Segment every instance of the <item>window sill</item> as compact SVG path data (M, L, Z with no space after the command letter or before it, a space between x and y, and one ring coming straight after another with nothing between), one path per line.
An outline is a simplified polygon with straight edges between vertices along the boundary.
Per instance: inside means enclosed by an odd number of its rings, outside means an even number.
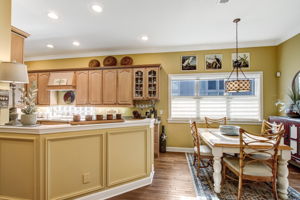
M238 125L242 124L247 125L261 125L262 123L262 121L229 121L231 120L227 121L228 123L228 125ZM180 124L185 123L189 123L190 121L190 119L171 119L167 119L168 123ZM198 123L203 123L204 125L205 121L203 120L195 119L191 119L192 120L197 122Z

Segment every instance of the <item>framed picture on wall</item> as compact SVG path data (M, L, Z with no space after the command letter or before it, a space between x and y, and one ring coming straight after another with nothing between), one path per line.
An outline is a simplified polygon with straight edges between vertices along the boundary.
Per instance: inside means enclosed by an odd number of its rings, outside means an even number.
M222 69L222 56L223 58L222 54L208 54L210 55L205 55L205 64L206 68L204 69L209 70L217 70Z
M189 55L191 56L182 56L181 59L181 70L184 71L190 71L197 70L197 56L193 55Z
M250 53L238 53L238 60L241 66L241 68L250 69ZM233 68L233 64L236 59L236 53L232 53L232 66Z

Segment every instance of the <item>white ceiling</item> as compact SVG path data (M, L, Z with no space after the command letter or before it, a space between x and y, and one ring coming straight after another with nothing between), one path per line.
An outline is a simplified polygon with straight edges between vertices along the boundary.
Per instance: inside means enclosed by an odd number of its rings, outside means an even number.
M216 0L25 0L13 0L13 13L12 24L32 35L26 41L25 56L27 60L32 60L88 56L118 54L195 50L225 48L233 47L235 38L235 27L231 20L239 16L242 20L239 25L239 37L242 47L276 45L300 32L300 0L231 0L229 4L220 5L216 4ZM103 8L103 12L95 15L89 7L95 2L100 4ZM52 20L47 17L48 11L55 11L59 16L59 20ZM75 39L82 44L78 48L71 44ZM149 35L149 41L143 41L139 39L143 35ZM45 46L49 43L53 44L56 48L50 49Z

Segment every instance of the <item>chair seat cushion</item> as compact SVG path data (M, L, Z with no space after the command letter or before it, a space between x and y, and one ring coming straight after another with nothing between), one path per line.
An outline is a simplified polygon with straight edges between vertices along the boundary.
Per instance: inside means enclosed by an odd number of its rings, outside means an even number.
M272 171L272 169L267 165L261 162L252 162L248 164L245 162L244 161L245 165L243 172L244 175L254 176L271 177L273 176ZM235 170L239 172L240 170L239 162L239 158L231 157L224 157L223 160L226 164Z
M212 153L211 148L206 145L200 145L200 155L212 156ZM194 152L197 152L197 147L194 147Z

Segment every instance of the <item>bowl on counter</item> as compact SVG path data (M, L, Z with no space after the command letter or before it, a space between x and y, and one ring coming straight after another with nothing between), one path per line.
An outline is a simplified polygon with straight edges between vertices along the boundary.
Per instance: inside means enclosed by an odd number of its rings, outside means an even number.
M227 125L220 125L220 132L224 135L234 136L238 136L239 134L240 128L239 126Z

